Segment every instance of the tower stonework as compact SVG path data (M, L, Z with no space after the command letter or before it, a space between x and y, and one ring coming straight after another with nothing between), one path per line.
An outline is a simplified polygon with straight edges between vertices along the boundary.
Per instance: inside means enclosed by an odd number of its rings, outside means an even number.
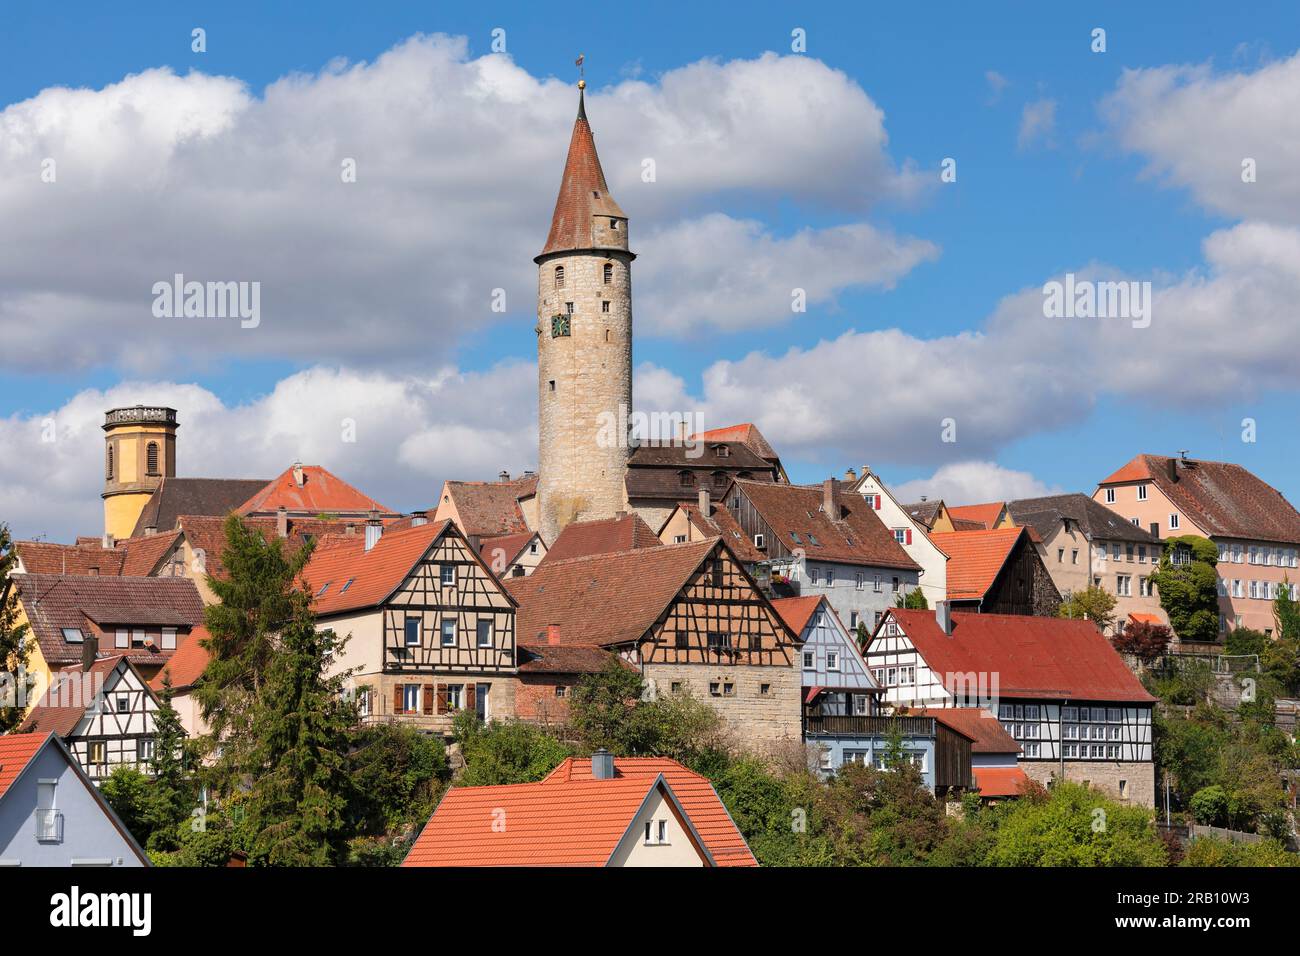
M569 521L608 518L627 508L625 477L630 450L626 427L632 404L632 343L631 264L635 257L628 247L628 219L609 192L587 119L581 83L580 103L547 243L535 261L538 265L539 480L538 490L540 534L551 543Z
M130 537L144 506L165 477L175 477L176 437L176 409L159 406L134 406L108 410L105 419L105 483L103 493L105 514L104 533L118 539Z

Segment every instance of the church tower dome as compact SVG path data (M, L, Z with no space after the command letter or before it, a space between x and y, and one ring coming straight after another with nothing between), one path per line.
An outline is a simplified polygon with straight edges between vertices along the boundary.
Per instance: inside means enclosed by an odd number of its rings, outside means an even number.
M538 493L540 533L550 543L569 521L608 518L627 508L625 476L630 450L627 431L632 399L632 343L631 264L635 257L628 247L628 218L609 192L586 114L584 84L580 83L579 106L549 233L541 254L534 259L538 266L539 475Z

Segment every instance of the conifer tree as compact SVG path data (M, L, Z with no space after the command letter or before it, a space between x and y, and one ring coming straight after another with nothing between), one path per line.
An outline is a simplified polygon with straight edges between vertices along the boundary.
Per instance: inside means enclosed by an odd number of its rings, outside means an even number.
M10 576L18 565L8 527L0 522L0 670L10 675L0 686L0 733L8 732L20 723L23 715L23 707L19 706L18 696L27 689L18 687L19 676L27 663L30 644L28 635L29 627L25 622L20 624L16 588ZM7 699L10 694L15 698L12 702Z
M169 673L164 672L162 692L159 696L159 707L155 714L155 745L150 767L153 777L146 816L150 830L147 849L151 851L177 850L177 828L189 818L196 801L196 788L185 767L186 735L173 704L173 690Z

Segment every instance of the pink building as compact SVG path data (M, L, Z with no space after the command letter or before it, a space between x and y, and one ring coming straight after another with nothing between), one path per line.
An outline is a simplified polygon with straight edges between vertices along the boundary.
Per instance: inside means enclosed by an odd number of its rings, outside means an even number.
M1140 454L1100 483L1092 498L1137 525L1164 539L1190 534L1210 538L1219 548L1220 633L1241 626L1271 634L1275 627L1272 604L1283 586L1290 586L1292 596L1300 597L1300 515L1281 493L1238 464Z

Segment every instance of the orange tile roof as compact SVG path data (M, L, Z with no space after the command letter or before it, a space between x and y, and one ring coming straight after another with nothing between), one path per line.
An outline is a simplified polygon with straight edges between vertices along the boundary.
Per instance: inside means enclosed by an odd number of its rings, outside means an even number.
M926 708L913 712L918 716L929 716L973 740L971 753L989 753L1020 754L1021 747L1005 730L998 719L984 709L975 707L957 708Z
M978 600L983 598L993 584L1025 528L1011 528L932 533L928 536L949 558L947 565L947 596L949 600Z
M771 603L781 617L794 633L802 636L805 627L816 609L825 598L821 595L809 595L804 596L775 599Z
M1021 767L986 767L976 766L971 768L981 797L1010 797L1020 795L1029 778Z
M320 466L301 466L305 481L299 487L292 467L270 481L266 486L237 509L240 514L273 514L282 506L291 513L312 515L341 513L364 514L372 510L388 515L396 514L389 509Z
M671 795L671 786L658 776L649 780L639 777L551 784L541 783L449 789L403 862L403 867L536 866L606 866L652 792L661 787Z
M761 457L770 461L778 457L774 449L754 424L750 422L703 431L692 435L692 439L707 442L738 442L745 445Z
M710 781L674 760L662 757L616 757L615 762L615 777L650 779L662 774L669 783L718 866L758 866L757 861ZM591 780L591 759L571 757L563 761L541 783L546 784Z
M1151 471L1145 455L1137 455L1123 466L1101 481L1100 485L1132 481L1147 480L1151 479Z
M1129 620L1138 623L1145 623L1159 625L1163 623L1159 615L1145 612L1131 612L1128 616Z
M949 506L948 511L951 518L955 521L959 520L973 522L985 529L990 529L994 528L1005 506L1005 502L989 502L978 504L959 506Z
M8 789L23 772L34 757L50 739L51 733L15 733L0 736L0 798L3 798Z
M596 149L592 132L585 113L585 97L580 93L579 113L575 122L549 233L541 256L558 251L596 248L597 244L593 232L593 218L598 215L623 219L627 218L610 194Z
M617 518L572 522L565 526L548 550L546 560L551 561L645 548L659 548L663 544L641 517L634 512Z
M202 642L211 638L205 627L195 627L179 645L168 662L148 684L156 692L162 692L164 676L170 677L173 691L180 694L194 686L205 671L211 655Z
M312 595L316 614L322 616L375 606L383 602L407 577L420 559L443 533L455 527L451 521L441 521L384 534L369 552L364 549L364 536L335 536L321 542L303 570L301 580Z

